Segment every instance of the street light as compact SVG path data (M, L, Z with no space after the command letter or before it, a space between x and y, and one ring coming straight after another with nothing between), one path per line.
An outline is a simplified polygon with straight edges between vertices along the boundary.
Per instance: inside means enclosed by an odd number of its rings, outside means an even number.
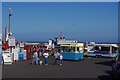
M9 13L8 16L8 36L12 35L11 34L10 29L10 16L12 16L12 9L10 8L8 8Z

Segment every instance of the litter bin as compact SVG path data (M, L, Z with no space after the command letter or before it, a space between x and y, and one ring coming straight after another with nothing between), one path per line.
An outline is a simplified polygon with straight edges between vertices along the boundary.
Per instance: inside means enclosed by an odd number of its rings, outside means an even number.
M23 53L19 53L19 61L23 61L24 60L24 56Z

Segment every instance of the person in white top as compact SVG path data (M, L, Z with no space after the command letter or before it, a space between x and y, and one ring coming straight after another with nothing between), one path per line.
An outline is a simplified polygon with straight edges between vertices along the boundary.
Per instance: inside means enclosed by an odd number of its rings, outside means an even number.
M36 51L33 55L34 60L34 64L38 64L38 55Z
M57 61L59 54L60 53L56 52L54 54L54 65L57 64Z
M47 65L48 65L48 59L49 55L47 51L46 50L43 54L44 60L44 64Z

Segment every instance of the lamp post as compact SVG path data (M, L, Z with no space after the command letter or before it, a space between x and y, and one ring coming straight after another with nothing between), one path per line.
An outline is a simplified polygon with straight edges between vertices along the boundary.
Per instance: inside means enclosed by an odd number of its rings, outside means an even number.
M10 8L8 8L9 12L8 17L8 36L12 35L11 34L10 29L10 18L12 15L12 9Z

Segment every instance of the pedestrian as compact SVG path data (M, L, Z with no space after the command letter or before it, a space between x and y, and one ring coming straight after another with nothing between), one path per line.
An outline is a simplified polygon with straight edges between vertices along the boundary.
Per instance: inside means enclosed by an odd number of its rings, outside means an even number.
M44 64L47 65L48 65L48 59L49 55L47 51L44 51L43 56L44 60Z
M38 64L41 65L42 65L42 61L40 57L38 59Z
M60 63L60 65L62 65L63 57L60 53L59 55Z
M41 47L39 47L38 51L39 57L43 55L42 54L43 51Z
M32 64L34 64L34 60L33 56L36 51L35 47L32 48L32 54L31 56L32 60L31 58L32 62L31 60Z
M34 60L34 64L38 64L38 55L36 51L33 55Z
M59 53L57 52L55 52L54 55L54 64L53 65L57 64L57 61Z
M42 63L41 57L42 53L42 50L39 46L38 50L37 54L38 52L38 64L41 65Z

